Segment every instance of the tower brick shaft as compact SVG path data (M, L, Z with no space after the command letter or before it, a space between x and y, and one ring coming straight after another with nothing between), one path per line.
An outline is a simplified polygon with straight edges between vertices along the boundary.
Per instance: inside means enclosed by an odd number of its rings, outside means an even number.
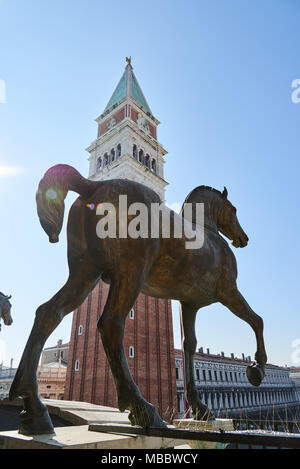
M125 178L137 181L147 185L157 192L163 201L165 200L165 188L167 184L163 177L164 156L167 152L156 139L158 121L153 115L133 72L130 60L110 100L103 113L96 121L98 125L98 138L86 149L90 154L89 179L100 180L116 178ZM176 416L177 404L175 361L171 300L159 299L140 294L127 318L124 342L124 348L131 373L144 398L153 404L164 419L170 421ZM65 399L83 401L117 408L117 397L113 379L97 327L97 323L103 311L110 286L100 281L81 306L74 312L71 335L65 394Z

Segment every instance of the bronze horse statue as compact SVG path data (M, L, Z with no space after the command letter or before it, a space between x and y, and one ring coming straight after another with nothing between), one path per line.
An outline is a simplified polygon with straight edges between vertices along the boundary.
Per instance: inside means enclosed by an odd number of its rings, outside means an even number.
M0 293L0 320L3 319L5 325L10 325L14 322L13 321L11 314L11 306L12 306L9 300L10 300L12 296L10 295L8 296L1 292ZM0 325L0 332L1 330L1 323Z
M58 242L64 215L64 200L69 190L77 192L79 196L70 208L67 227L69 276L67 282L50 300L38 307L33 327L28 340L16 375L10 390L10 400L20 396L24 398L24 409L20 416L20 433L31 434L52 433L54 429L46 407L39 399L36 372L40 355L45 342L64 317L78 307L101 279L110 284L109 294L102 314L97 324L116 385L119 411L130 410L129 418L133 425L162 427L166 425L153 406L144 399L130 374L123 346L123 340L126 317L140 292L154 297L178 300L181 304L184 344L186 396L194 417L199 420L208 414L208 409L200 400L194 380L193 358L196 348L195 319L198 309L219 301L251 326L256 336L257 346L254 363L247 368L248 381L255 386L259 386L263 378L267 359L263 339L263 321L249 306L237 288L237 267L235 258L226 241L219 232L228 238L235 247L246 247L248 238L237 220L235 207L228 201L226 188L222 193L209 187L199 186L189 194L184 203L204 203L204 245L198 249L185 249L185 238L176 238L171 230L169 239L161 237L153 238L108 237L101 239L96 235L98 217L92 208L107 202L118 208L119 196L126 194L129 204L140 202L150 209L151 204L160 204L160 198L153 190L141 184L124 179L100 181L91 181L84 178L73 168L67 165L56 165L48 170L40 182L37 193L37 207L40 223L52 242ZM171 210L171 217L182 217ZM117 219L119 214L116 208Z

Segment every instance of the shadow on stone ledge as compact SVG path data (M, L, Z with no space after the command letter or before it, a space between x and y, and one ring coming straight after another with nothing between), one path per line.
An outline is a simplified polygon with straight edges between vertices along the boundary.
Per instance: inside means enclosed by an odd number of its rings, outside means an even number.
M12 402L7 399L3 400L0 400L0 431L4 431L17 430L19 425L19 415L23 408L23 403L22 399L18 399ZM72 423L69 422L56 415L52 415L50 414L54 427L63 427L72 426Z

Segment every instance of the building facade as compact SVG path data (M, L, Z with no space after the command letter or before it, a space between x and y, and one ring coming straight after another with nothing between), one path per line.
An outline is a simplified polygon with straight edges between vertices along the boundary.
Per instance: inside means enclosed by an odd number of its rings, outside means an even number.
M48 399L63 400L64 398L66 378L67 365L63 363L60 359L58 362L50 363L43 365L39 366L37 371L38 387L39 394L41 398Z
M67 365L68 361L69 347L69 343L63 343L63 341L62 340L58 340L57 345L55 346L45 348L42 353L41 358L41 365L45 365L53 363L58 363L60 360L63 364Z
M293 368L289 368L289 373L291 381L292 380L295 390L295 392L298 397L299 403L300 401L300 368L298 367L291 367Z
M283 411L283 414L294 407L299 407L299 396L290 377L289 369L271 364L267 364L265 378L259 387L252 386L248 381L246 374L246 369L251 363L251 357L236 358L232 353L231 357L227 357L222 353L218 355L211 354L209 350L205 353L200 348L194 358L194 372L197 389L203 402L216 414L221 417L227 416L231 417L238 416L242 413L249 416L253 414L259 415L263 411ZM177 391L178 414L181 418L186 414L186 408L184 398L183 363L182 350L175 350L175 359Z
M62 340L59 340L55 346L45 348L42 353L40 365L38 367L37 371L38 389L40 397L48 399L53 399L60 400L64 399L67 368L69 349L69 343L64 344Z
M9 392L12 382L17 371L17 368L13 368L13 360L11 360L10 365L10 367L4 366L1 362L0 367L0 400L2 400L8 398L9 394Z
M98 130L97 139L86 149L89 153L89 178L94 181L116 178L125 178L139 182L155 190L163 201L165 200L164 157L167 153L157 139L157 128L159 121L154 117L134 74L130 59L127 59L127 66L108 104L100 117L96 119ZM124 347L132 376L144 397L155 406L163 418L170 420L176 410L176 381L175 377L173 331L171 301L154 298L140 294L127 318ZM109 287L101 281L81 306L74 312L73 318L65 395L65 399L85 401L98 404L117 407L117 398L114 383L97 328L97 322L102 312L107 298Z

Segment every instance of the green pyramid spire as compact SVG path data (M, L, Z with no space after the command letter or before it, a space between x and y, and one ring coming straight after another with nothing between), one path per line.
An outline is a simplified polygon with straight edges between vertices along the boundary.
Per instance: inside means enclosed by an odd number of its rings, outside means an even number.
M104 112L110 109L114 105L127 96L131 96L137 103L139 105L143 107L146 112L152 113L143 93L133 72L133 69L131 63L131 57L126 59L127 65L123 74L117 86L106 107Z

